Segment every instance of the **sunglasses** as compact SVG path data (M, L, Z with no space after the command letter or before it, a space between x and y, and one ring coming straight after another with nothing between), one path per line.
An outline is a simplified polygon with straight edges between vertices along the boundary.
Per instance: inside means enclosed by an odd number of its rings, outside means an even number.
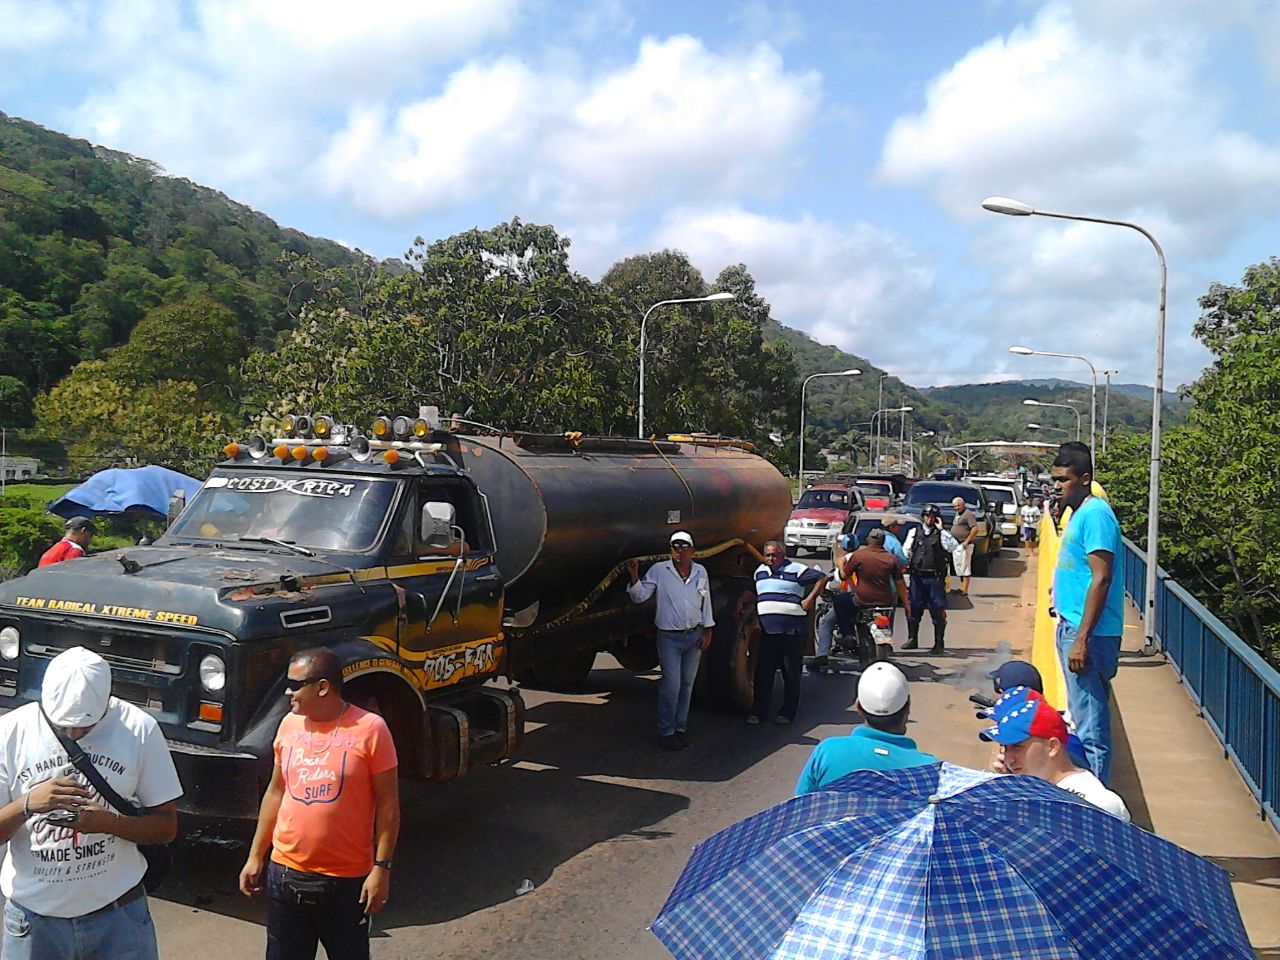
M673 550L693 550L693 545L691 544L680 542L670 544Z
M316 677L300 679L287 678L284 685L284 689L286 693L296 693L306 686L317 683L324 678Z

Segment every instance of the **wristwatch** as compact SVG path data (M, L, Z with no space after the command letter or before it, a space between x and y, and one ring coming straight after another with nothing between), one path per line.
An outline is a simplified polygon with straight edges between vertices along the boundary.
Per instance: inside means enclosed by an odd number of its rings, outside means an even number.
M392 862L389 858L385 860L374 860L374 866L390 871L392 867Z

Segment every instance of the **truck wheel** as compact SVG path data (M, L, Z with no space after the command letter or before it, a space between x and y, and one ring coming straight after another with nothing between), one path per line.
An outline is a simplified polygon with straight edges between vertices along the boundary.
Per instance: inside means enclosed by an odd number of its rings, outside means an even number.
M531 666L539 687L554 690L569 690L580 686L588 677L593 667L596 655L595 651L579 652L553 660L537 662Z
M721 708L739 712L749 710L752 704L755 656L760 630L750 583L745 580L735 580L722 594L723 598L718 605L711 646L704 656L705 670L705 684L712 703ZM735 616L739 600L744 594L752 596L745 613L741 618Z
M656 638L652 635L637 634L627 637L625 644L618 644L610 647L608 652L613 655L624 669L634 673L650 672L658 666L658 657L656 645Z
M973 572L975 576L984 577L988 576L990 564L990 553L984 553L979 556L975 553L973 560Z

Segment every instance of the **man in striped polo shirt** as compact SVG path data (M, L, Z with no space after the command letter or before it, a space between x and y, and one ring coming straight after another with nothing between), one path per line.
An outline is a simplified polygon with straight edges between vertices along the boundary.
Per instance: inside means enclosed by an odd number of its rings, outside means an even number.
M762 631L756 655L753 708L747 722L754 724L763 722L770 710L775 674L781 667L784 683L784 697L780 712L774 717L775 723L788 724L795 720L799 705L801 672L808 615L829 578L813 567L787 559L783 543L770 541L763 545L764 562L754 573L757 609Z

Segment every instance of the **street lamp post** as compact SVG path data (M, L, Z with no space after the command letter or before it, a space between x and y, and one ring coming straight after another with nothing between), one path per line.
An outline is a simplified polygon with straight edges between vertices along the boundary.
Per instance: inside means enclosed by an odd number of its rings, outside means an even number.
M917 434L913 433L911 437L909 451L909 457L912 469L911 472L913 476L916 471L915 441L921 439L935 436L935 431L926 431Z
M800 418L799 453L799 460L798 479L803 490L804 437L805 415L805 392L809 382L813 379L821 377L843 377L860 375L861 370L855 368L843 371L818 373L808 376L802 384Z
M729 292L720 292L703 297L670 299L657 302L650 306L642 317L639 340L639 386L638 409L638 437L643 440L645 436L644 412L646 323L651 313L659 307L667 305L695 303L716 303L734 301L735 295Z
M1142 234L1152 245L1158 258L1160 283L1156 332L1151 441L1149 468L1149 489L1144 629L1146 641L1145 653L1154 653L1156 649L1156 601L1158 560L1160 453L1165 341L1167 288L1167 266L1162 247L1150 232L1136 223L1121 220L1038 210L1022 202L1001 197L989 197L982 202L983 208L996 213L1015 216L1041 216L1124 227Z
M1028 422L1027 428L1034 431L1048 431L1060 433L1069 436L1069 431L1059 428L1051 427L1047 427L1035 422Z
M1047 356L1080 360L1090 367L1091 375L1091 393L1090 408L1091 412L1090 425L1090 447L1091 453L1096 453L1096 404L1097 372L1093 363L1084 356L1078 355L1037 350L1024 346L1010 346L1009 352L1019 355L1027 356L1032 355Z
M874 469L879 469L880 462L879 453L880 447L878 439L883 429L883 421L880 414L895 412L905 413L913 411L913 406L905 405L894 408L881 408L876 411L872 418L872 423L876 425L874 429L877 439L876 449L877 453L874 465Z
M1106 379L1104 396L1102 430L1101 437L1101 450L1105 455L1107 448L1108 429L1109 415L1109 396L1111 379L1112 375L1120 373L1120 370L1104 370L1102 372Z
M1075 414L1077 426L1076 433L1076 439L1079 441L1082 427L1082 419L1080 411L1068 404L1063 404L1039 401L1031 398L1023 399L1023 405L1046 407L1054 407L1069 410Z

